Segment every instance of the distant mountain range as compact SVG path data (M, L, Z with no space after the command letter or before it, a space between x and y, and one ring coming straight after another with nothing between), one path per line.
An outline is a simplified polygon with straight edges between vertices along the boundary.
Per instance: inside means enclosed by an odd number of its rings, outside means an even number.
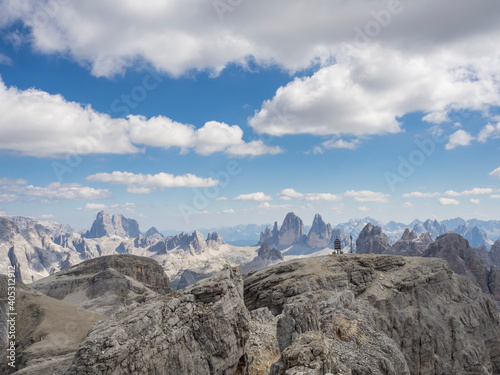
M496 240L500 239L500 220L491 220L487 221L475 219L465 220L461 218L448 219L440 221L434 220L421 221L417 219L407 224L400 222L392 221L385 223L370 217L352 219L346 222L335 225L332 229L339 229L347 236L351 235L356 238L367 223L381 227L384 232L388 237L391 244L395 243L402 235L407 227L419 234L425 232L429 232L433 238L450 231L458 233L462 235L475 247L484 245L489 248ZM236 246L249 246L257 244L260 239L260 234L265 231L268 226L271 231L274 224L260 225L253 224L243 225L245 224L232 227L222 227L206 229L199 229L200 233L218 232L227 243ZM311 226L304 224L304 232L309 233ZM161 231L165 235L172 235L176 231ZM477 226L477 230L473 229Z

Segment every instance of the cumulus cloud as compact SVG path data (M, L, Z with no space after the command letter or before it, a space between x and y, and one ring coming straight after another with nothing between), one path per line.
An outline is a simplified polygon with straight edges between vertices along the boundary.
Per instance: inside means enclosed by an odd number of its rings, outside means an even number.
M301 193L294 190L294 189L289 188L283 190L278 194L279 200L288 201L294 199L300 199L306 201L337 201L342 199L343 196L329 193Z
M7 26L19 21L31 31L31 42L36 50L46 53L65 53L81 63L91 66L94 75L107 76L119 73L135 63L145 61L160 70L176 75L195 69L218 72L231 62L244 64L250 55L259 64L273 63L293 71L316 63L325 64L336 54L339 45L356 42L355 27L363 29L373 18L373 12L387 9L386 0L376 0L365 2L328 2L313 0L305 6L301 0L278 0L271 2L259 0L237 4L229 2L227 10L216 9L217 2L197 0L187 3L181 0L142 3L135 1L110 0L105 2L93 0L60 3L42 0L37 2L0 2L0 26ZM500 11L500 6L495 2L472 3L466 0L443 0L438 3L431 0L423 0L418 2L403 1L399 13L393 14L391 23L377 36L376 40L406 50L414 50L423 53L434 50L459 49L467 39L477 39L478 43L473 46L475 55L495 51L494 47L484 52L489 43L494 46L498 45L498 21L495 15ZM442 12L451 8L454 12ZM49 9L50 17L44 9ZM456 42L458 35L461 43Z
M457 147L458 146L468 146L474 138L470 134L465 131L461 129L459 130L458 130L449 137L449 142L446 144L445 149L447 150L451 150Z
M281 191L278 195L280 200L290 200L294 198L301 198L305 195L301 193L294 190L294 189L289 188Z
M499 123L495 125L489 124L485 125L478 134L477 139L479 142L484 143L488 141L489 139L494 138L498 138L500 135L500 123Z
M388 194L376 192L365 190L360 191L356 191L350 190L351 191L346 191L344 195L349 197L353 197L355 201L360 202L379 202L383 203L387 202L389 197L390 197L390 194Z
M229 199L226 197L218 197L214 199L217 201L225 201Z
M365 212L370 210L370 208L365 206L362 206L358 207L358 210L362 212Z
M406 208L410 208L414 205L410 202L404 202L402 206L402 207Z
M224 212L222 213L229 214L233 214L235 212L234 209L227 209L222 211Z
M106 189L96 189L75 183L73 184L63 184L58 182L54 182L45 187L41 187L30 185L8 185L0 186L0 193L12 201L13 201L22 196L32 198L40 199L46 201L73 200L96 199L104 199L112 196L111 192Z
M477 187L470 190L466 190L461 192L458 192L453 190L449 190L444 193L444 195L458 197L458 196L479 195L492 194L495 190L491 188L477 188Z
M459 205L459 201L455 199L449 198L439 198L439 203L444 206L451 205Z
M201 155L208 155L218 152L224 152L233 157L257 156L267 154L277 154L284 151L277 146L268 146L259 140L247 143L243 139L243 131L239 126L213 121L208 122L198 129L192 125L179 123L165 116L159 116L148 119L144 116L130 115L125 119L117 118L95 111L90 105L84 106L79 103L68 101L60 95L52 95L38 89L20 90L14 87L6 87L0 78L0 111L2 115L0 122L0 149L15 151L25 155L44 157L53 157L68 154L77 154L82 155L100 153L124 154L142 152L141 147L148 146L168 149L174 147L179 148L182 153L193 151Z
M218 181L211 178L204 178L189 174L176 176L166 173L159 173L154 175L148 174L136 174L128 172L115 171L111 173L99 173L92 175L86 177L88 181L109 183L112 184L127 185L127 191L131 193L142 194L152 193L158 189L180 187L206 187L218 185Z
M441 194L437 192L431 193L426 193L415 191L417 192L406 193L402 195L403 197L408 198L414 197L417 198L424 198L435 197L441 195Z
M234 200L241 201L252 201L263 202L272 200L272 197L269 195L267 195L262 192L255 192L257 193L243 194L242 194L234 198Z
M356 139L351 141L346 141L342 139L332 139L322 143L322 146L327 149L351 149L351 150L355 149L359 146L360 142L360 141Z
M500 167L498 168L497 168L488 174L491 176L498 177L500 178Z
M472 198L471 200L470 198L470 202L474 204L480 204L480 199L476 199Z
M40 215L40 219L44 220L53 219L56 217L52 214L42 214L44 215Z
M108 208L108 206L104 204L94 203L88 203L84 206L80 208L77 208L77 210L87 210L96 211L100 211L104 210Z
M278 209L277 210L283 209L287 209L291 207L290 205L273 205L268 202L264 202L257 206L257 209L268 210Z

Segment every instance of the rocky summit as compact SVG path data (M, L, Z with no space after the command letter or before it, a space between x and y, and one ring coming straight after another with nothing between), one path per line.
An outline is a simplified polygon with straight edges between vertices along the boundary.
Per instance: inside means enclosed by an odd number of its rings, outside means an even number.
M54 274L31 284L32 288L48 296L83 307L91 311L110 316L117 312L121 308L136 303L143 303L159 294L165 294L170 292L170 283L161 266L155 261L149 258L132 255L112 255L92 259Z
M383 233L381 228L368 223L360 233L356 242L357 254L382 254L386 253L391 246L390 245L387 236Z
M147 303L130 305L107 319L92 315L84 316L87 322L102 320L92 327L85 338L80 335L72 341L73 358L70 366L68 359L68 347L58 364L58 373L72 374L261 375L324 375L328 374L415 375L453 374L460 375L500 374L500 313L491 296L485 294L466 277L454 273L444 259L375 255L341 254L298 259L277 264L251 272L243 278L237 268L229 267L182 290L152 297ZM31 356L42 355L35 346ZM26 366L24 374L33 373ZM262 252L273 251L266 246Z
M452 272L444 260L373 255L338 255L302 259L279 264L248 275L245 280L245 303L250 310L266 307L278 317L276 334L282 356L270 369L270 374L374 374L429 374L500 374L500 315L491 297L483 293L469 280Z
M112 215L104 211L100 211L97 215L96 219L92 225L91 229L85 233L85 237L90 238L98 238L106 236L111 236L113 235L121 237L136 237L140 235L139 225L136 220L126 218L122 215L118 214Z

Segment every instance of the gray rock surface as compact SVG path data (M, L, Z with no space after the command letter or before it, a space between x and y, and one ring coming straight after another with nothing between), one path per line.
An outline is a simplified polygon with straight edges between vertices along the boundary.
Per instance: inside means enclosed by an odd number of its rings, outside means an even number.
M278 245L283 246L290 246L295 244L302 243L305 239L305 235L304 226L302 220L292 212L289 212L286 216L280 229L278 235Z
M279 231L278 228L278 224L275 220L274 226L272 230L268 227L266 227L265 231L260 234L260 239L258 243L258 245L263 245L261 244L266 243L271 246L273 245L277 245L279 241L278 240Z
M465 223L456 228L454 231L459 234L469 241L469 244L473 247L486 246L490 246L487 235L480 230L477 226L472 226Z
M210 276L210 274L205 274L199 273L189 270L185 270L182 274L180 279L178 283L176 283L175 287L173 284L172 286L175 290L184 289L184 288L193 284Z
M316 214L313 220L313 223L309 232L307 236L307 245L313 248L325 248L329 245L332 234L332 228L330 224L326 224L322 218L320 214Z
M425 232L418 236L412 231L408 228L406 228L401 238L392 245L391 249L386 252L394 255L411 256L421 256L421 255L433 241L429 233Z
M245 278L245 303L250 310L267 307L278 317L277 336L281 350L281 359L272 366L271 374L419 374L423 375L444 374L500 374L500 314L491 297L483 293L465 277L454 274L444 260L414 257L410 258L382 255L337 255L294 260L257 271Z
M111 236L113 235L121 237L129 237L133 238L140 235L139 225L136 220L126 218L122 215L118 214L112 215L104 211L98 213L96 218L92 225L91 229L85 234L85 237L90 238L100 238L106 236Z
M185 375L234 374L244 355L244 349L249 336L250 315L243 302L243 281L239 273L228 267L211 278L202 281L181 291L157 298L146 305L125 310L106 321L94 326L78 350L71 367L65 374L160 374Z
M284 257L280 251L274 248L271 249L267 242L264 242L258 250L258 254L251 262L243 264L240 268L240 272L243 274L265 267L284 261Z
M0 373L5 374L13 373L20 375L63 374L70 366L75 353L79 345L85 338L89 330L96 322L107 319L107 317L44 295L17 281L16 286L16 346L16 367L15 372L3 361L5 358L3 345L5 345L2 339L2 359L0 363ZM0 275L0 306L5 307L7 275ZM6 322L3 317L7 316L2 314L2 324Z
M171 292L169 281L162 268L157 262L149 258L132 255L112 255L91 259L30 284L32 288L48 296L74 304L104 315L111 315L117 312L120 308L135 303L143 303L159 294L165 294Z
M359 254L383 254L387 252L391 247L389 243L388 238L382 231L382 230L379 226L375 226L368 222L359 235L356 241L356 252Z

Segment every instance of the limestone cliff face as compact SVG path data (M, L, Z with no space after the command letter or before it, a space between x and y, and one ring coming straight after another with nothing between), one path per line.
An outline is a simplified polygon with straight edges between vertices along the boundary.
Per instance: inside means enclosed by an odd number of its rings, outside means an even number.
M426 232L421 234L420 236L417 236L414 231L410 231L410 229L406 228L401 238L393 244L391 249L390 249L389 253L397 255L410 256L421 256L421 255L433 241L429 233Z
M265 231L261 233L260 238L258 245L263 245L261 244L266 243L269 245L278 245L278 234L279 236L278 224L276 221L272 230L268 227L266 227Z
M446 374L500 374L500 315L491 297L483 293L465 277L454 274L444 260L425 258L406 258L395 256L365 255L336 255L295 260L260 270L248 276L245 281L245 302L249 310L266 307L278 316L277 335L282 357L271 367L271 374L308 374L323 375L327 373L360 374L415 374L423 375Z
M121 237L129 237L133 238L140 235L139 224L135 220L126 218L122 215L117 214L111 215L104 211L100 211L97 215L96 219L92 225L91 229L85 234L85 237L90 238L100 238L106 236L111 236L113 235Z
M370 223L368 223L361 232L358 237L356 241L357 254L383 254L387 252L391 247L388 240L388 237L383 233L381 228L377 226L374 226Z
M448 233L438 237L421 256L428 257L438 257L446 260L452 270L458 274L466 276L478 285L483 292L492 294L496 301L500 302L500 283L500 271L495 266L489 267L485 263L477 249L471 247L468 241L458 234L454 233Z
M302 220L292 212L289 212L286 216L280 229L278 235L278 244L281 246L291 246L303 242L305 238L304 227Z
M441 224L436 220L433 221L429 219L422 223L418 223L414 225L413 230L417 235L419 235L426 232L430 234L432 238L435 238L448 232L448 229L445 225Z
M307 246L314 248L325 248L329 245L332 234L332 228L330 224L326 224L322 218L320 214L316 214L314 218L313 223L309 232L307 236Z
M265 241L258 251L258 255L250 262L242 265L240 268L240 272L243 274L284 261L284 257L280 251L274 248L271 249L269 245Z
M244 354L245 345L248 339L250 326L250 315L243 302L243 280L239 274L229 268L208 279L200 282L181 291L157 298L145 305L121 312L105 322L95 325L76 353L73 364L65 374L142 374L189 375L234 374Z
M48 296L74 304L104 315L112 315L125 306L136 303L143 303L147 300L159 294L165 294L170 292L170 283L161 266L155 261L149 258L132 255L113 255L91 259L31 284L32 288Z

